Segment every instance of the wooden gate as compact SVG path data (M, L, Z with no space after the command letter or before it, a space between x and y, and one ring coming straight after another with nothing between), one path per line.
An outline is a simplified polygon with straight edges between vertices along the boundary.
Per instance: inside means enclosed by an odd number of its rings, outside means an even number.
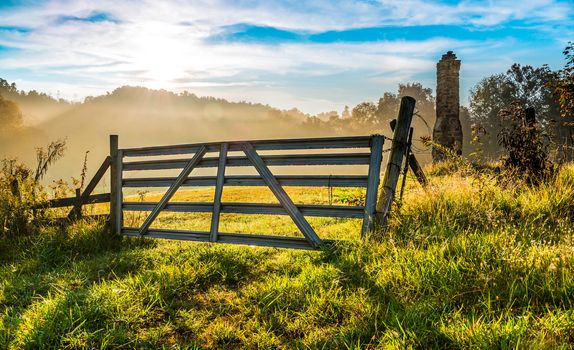
M118 138L113 134L110 139L111 167L112 174L110 220L113 232L130 236L144 236L161 238L307 249L316 249L324 242L307 221L307 216L349 218L363 218L362 235L373 229L380 175L384 137L380 135L347 137L245 141L118 149ZM305 238L254 234L223 233L219 231L220 213L289 215ZM365 206L321 205L296 205L284 190L285 186L354 187L366 188ZM212 213L211 230L204 232L150 228L161 211L180 212L203 212ZM308 165L368 165L368 174L359 176L339 175L274 175L269 168L277 166L303 166ZM223 186L268 186L280 204L221 202ZM179 202L169 202L179 188L185 186L216 186L213 201L209 203ZM124 202L122 189L132 187L169 187L159 202ZM123 178L125 172L145 170L162 170L181 169L178 177ZM123 227L123 211L141 211L150 212L141 227ZM225 170L230 167L253 167L259 175L227 176ZM189 176L195 168L217 168L217 176ZM186 158L125 161L132 157L168 156L191 155ZM308 151L337 149L336 153L285 154L285 151ZM261 151L274 151L284 154L260 155ZM240 155L228 155L229 152L241 152ZM217 156L205 156L214 152Z
M416 102L412 97L405 96L401 100L398 118L390 123L394 133L380 194L377 199L382 157L382 150L385 137L380 135L365 136L228 142L119 149L117 135L110 135L110 153L84 190L76 189L76 197L54 199L38 204L34 208L72 207L65 221L74 220L82 217L82 206L88 204L110 202L109 225L111 232L117 234L198 241L242 244L305 249L315 249L327 241L320 238L306 220L306 216L349 218L363 218L362 236L374 230L375 220L382 233L392 206L399 177L402 173L401 195L404 188L406 174L409 167L423 187L427 185L427 180L411 149L412 130L410 126ZM219 229L220 213L289 215L305 238L254 234L221 233ZM366 187L365 206L310 205L295 204L284 190L285 186L344 187ZM150 227L161 211L213 213L210 230L205 232L159 229ZM339 175L274 175L268 168L278 166L303 166L308 165L368 165L368 174L359 176ZM278 200L280 204L254 203L221 203L222 193L224 186L267 186ZM173 202L169 201L179 188L187 186L215 186L213 203ZM169 187L159 202L124 202L123 187ZM124 172L144 170L162 170L181 169L178 177L124 178ZM123 227L123 211L144 211L151 212L140 227ZM111 172L110 193L91 195L109 167ZM225 172L227 167L253 167L259 175L228 176ZM340 153L283 154L263 155L258 152L272 151L276 152L326 150L330 149ZM190 158L123 161L129 157L176 156L182 154L194 155ZM189 176L194 168L217 168L217 176ZM228 156L229 152L240 152L240 156ZM206 153L215 153L218 155L206 157Z

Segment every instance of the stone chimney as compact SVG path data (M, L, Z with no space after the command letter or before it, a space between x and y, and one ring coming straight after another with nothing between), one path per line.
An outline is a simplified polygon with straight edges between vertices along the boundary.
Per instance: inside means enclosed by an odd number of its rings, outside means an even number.
M433 131L433 141L438 144L446 148L450 149L457 154L462 154L462 140L463 142L462 128L459 116L459 74L461 62L452 51L448 51L437 64L436 114L436 120ZM445 159L445 154L433 146L432 153L433 163Z

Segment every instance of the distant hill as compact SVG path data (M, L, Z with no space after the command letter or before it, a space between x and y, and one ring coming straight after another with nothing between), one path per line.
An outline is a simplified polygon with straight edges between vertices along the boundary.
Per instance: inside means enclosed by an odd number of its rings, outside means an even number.
M43 105L51 112L43 114L43 121L37 124L34 133L18 140L12 137L3 153L19 156L29 162L33 162L34 147L42 146L52 140L63 138L67 140L66 156L49 171L49 178L69 178L80 173L85 152L89 151L88 164L90 172L94 171L108 153L108 140L110 134L120 134L120 147L131 147L164 144L191 143L208 141L292 137L319 136L329 133L317 128L300 126L308 119L307 115L295 109L284 111L266 105L243 102L231 102L211 97L200 97L186 92L179 94L163 90L153 90L141 87L123 86L105 95L86 98L83 103L69 103L59 102L45 95L39 95L34 101L26 95L18 93L6 96L15 98L25 115L36 108L41 111ZM56 114L46 118L52 111Z
M142 87L123 86L107 94L95 97L88 97L79 104L55 99L43 93L18 91L15 85L0 79L0 95L17 102L23 114L24 126L17 132L10 132L8 137L0 137L0 157L17 156L33 166L35 159L34 148L44 146L57 139L67 139L67 150L63 159L58 161L48 172L47 181L62 178L79 177L85 154L88 150L88 177L94 172L109 151L109 134L118 134L121 148L228 140L269 139L276 138L333 136L338 135L392 134L387 122L396 117L401 96L408 94L417 98L418 115L424 117L428 122L418 117L413 120L416 139L429 134L434 118L434 100L430 90L417 83L400 85L398 93L385 93L378 103L364 102L356 106L346 118L342 118L334 111L311 116L296 109L280 110L267 105L244 102L234 102L212 97L199 97L189 92L177 93L164 90L154 90ZM418 141L418 151L422 162L427 162L429 157Z
M35 126L43 121L48 120L74 107L74 104L63 99L56 99L44 93L38 92L34 90L26 92L18 90L16 84L12 83L0 78L0 95L9 100L16 102L19 106L22 112L26 126Z

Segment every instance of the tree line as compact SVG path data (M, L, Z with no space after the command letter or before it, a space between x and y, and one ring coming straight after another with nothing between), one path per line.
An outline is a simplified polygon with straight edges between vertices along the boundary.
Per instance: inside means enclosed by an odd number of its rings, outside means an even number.
M549 143L559 152L572 156L574 145L574 50L571 42L564 51L566 62L563 69L554 72L547 66L536 67L515 63L505 72L483 78L470 91L468 108L462 105L460 115L464 136L463 153L468 155L479 148L482 155L496 159L502 151L498 136L505 126L501 114L504 110L517 103L525 108L532 107L536 110L537 119ZM222 99L201 97L185 92L178 94L166 91L157 91L136 87L122 87L107 95L86 98L83 105L101 101L129 103L132 98L136 99L143 94L157 97L158 101L168 99L184 105L219 105L244 115L259 114L268 124L279 120L284 123L303 125L306 134L327 135L346 135L372 133L390 134L389 122L396 117L402 96L413 96L417 101L417 109L413 124L415 131L415 139L427 138L431 136L436 114L433 90L417 82L398 84L397 92L386 92L376 101L364 101L353 107L346 106L341 112L333 111L311 115L302 112L295 108L288 110L279 110L266 105L241 102L235 104ZM34 91L26 92L18 90L17 85L0 78L0 136L22 127L23 117L19 105L37 104L73 106L70 102Z
M518 105L523 109L535 108L538 123L550 147L557 153L557 157L572 160L574 155L574 46L570 42L563 53L566 59L564 68L554 72L546 65L539 67L514 63L506 72L491 75L480 80L470 91L468 108L461 105L460 116L464 137L463 154L467 155L478 151L487 158L496 159L501 155L504 146L500 144L500 133L507 127L504 115L511 108ZM400 84L396 93L385 92L378 102L361 102L350 111L346 106L340 117L336 112L331 112L329 119L309 117L306 123L311 126L318 126L336 132L374 132L385 131L389 121L397 116L401 96L413 96L417 101L417 118L413 122L416 136L430 137L430 131L436 117L435 100L431 89L423 86L419 83Z

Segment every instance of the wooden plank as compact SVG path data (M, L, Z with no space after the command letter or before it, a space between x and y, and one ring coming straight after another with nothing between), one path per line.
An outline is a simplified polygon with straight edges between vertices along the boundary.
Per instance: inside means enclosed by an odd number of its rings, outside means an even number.
M342 153L338 154L317 154L277 155L270 155L261 157L267 166L308 165L368 165L370 161L370 153ZM136 161L124 163L124 171L147 170L181 169L189 162L189 159L173 159L169 160ZM241 167L252 166L248 157L239 156L227 157L227 167ZM219 161L218 157L206 157L195 167L200 168L217 167Z
M280 248L303 249L312 250L319 247L310 244L306 239L297 237L274 236L268 235L241 234L220 233L219 243L236 244L243 244L248 245ZM327 244L332 243L329 241L322 241L322 244Z
M275 177L281 186L302 186L325 187L367 187L368 180L368 176L360 175L280 175ZM150 178L133 178L123 179L123 187L168 187L175 181L176 177L154 177ZM225 176L224 186L266 186L266 184L260 176L255 175L251 176L247 175L241 176ZM202 186L215 186L216 182L216 176L199 176L195 177L188 177L181 186L197 187Z
M383 181L383 185L377 206L376 220L378 225L385 227L394 197L401 169L402 162L406 152L410 127L415 106L416 100L410 96L406 96L401 99L401 103L396 127L394 132L392 146Z
M246 142L250 143L257 150L285 150L308 149L363 148L369 148L370 136L351 136L349 137L335 137L313 138L291 139L259 140L249 141L227 142L230 145L228 151L242 151L241 145ZM218 152L221 146L221 142L213 142L202 144L188 144L130 148L123 149L125 157L157 156L162 155L187 154L195 153L202 146L206 146L209 152Z
M72 206L75 204L77 199L74 197L69 197L65 198L60 198L48 200L49 201L35 205L33 209L52 208L56 208Z
M409 166L415 175L415 176L420 184L424 187L428 186L428 181L421 166L416 157L413 153L409 153Z
M121 211L121 206L118 200L118 192L121 190L118 186L117 178L123 176L118 170L118 135L110 135L110 190L111 194L110 201L110 218L109 216L110 232L111 234L115 234L119 233L116 229L118 226L118 207Z
M312 250L314 248L306 239L297 237L275 236L270 235L250 234L219 233L218 243L235 244L281 248L300 249ZM149 229L146 237L179 240L183 240L203 242L209 242L209 232L204 232L177 230L155 229ZM127 236L139 236L139 229L131 228L123 228L121 233ZM322 241L327 244L333 241Z
M198 241L205 242L209 242L209 232L200 231L178 230L174 230L153 228L149 228L146 233L146 237L155 238L175 239L184 240ZM131 236L140 237L139 228L123 227L122 230L122 234L127 236Z
M81 211L81 206L90 195L103 177L105 173L110 166L111 161L111 157L107 156L102 163L86 187L82 193L79 201L77 205L72 209L68 215L68 218L73 219L77 211Z
M110 202L110 193L103 193L101 194L97 194L88 196L83 202L84 206L85 205L100 203Z
M407 143L407 147L405 153L405 162L403 171L399 197L399 201L401 201L403 197L404 191L406 185L406 181L409 167L409 156L411 153L411 148L414 130L412 126L409 131L409 134Z
M249 143L243 143L243 150L247 157L267 184L276 197L308 241L314 247L318 247L322 242L315 232L284 190L277 181L263 160Z
M116 212L116 222L115 231L118 235L120 233L123 222L123 210L122 212L123 194L122 182L123 172L123 151L118 149L117 158L117 164L116 168L117 170L116 177L114 180L117 191L112 196L117 203L117 207L115 208Z
M32 209L52 208L56 208L74 206L77 201L77 197L69 197L67 198L63 198L53 199L43 203L37 205ZM101 194L91 195L86 199L83 202L84 205L99 203L110 202L110 193L103 193Z
M81 189L76 187L75 192L76 201L74 205L74 206L70 211L68 215L68 218L81 218L82 214L81 190Z
M408 159L409 168L411 169L417 179L418 182L425 188L428 183L428 181L421 166L416 157L412 152L409 152ZM393 119L390 123L391 130L394 131L394 130L396 126L396 119Z
M321 205L296 204L296 206L303 215L308 216L327 217L350 218L363 218L365 209L363 206ZM249 214L280 215L289 215L286 209L280 204L258 203L238 203L234 202L230 203L221 203L220 213ZM168 202L162 211L171 212L199 212L208 213L213 211L213 203L197 202ZM127 211L151 211L157 206L157 202L124 202L123 209Z
M363 214L364 208L363 206L345 206L341 205L337 206L329 205L295 205L298 210L305 216L327 217L350 218L361 218ZM280 204L243 203L222 203L222 213L264 214L269 215L289 215L288 211Z
M219 156L219 161L217 174L213 208L212 217L211 227L210 232L210 241L215 242L217 240L219 225L221 206L221 198L223 190L225 175L225 171L227 155L229 145L226 143L221 144L221 148Z
M380 176L383 146L384 142L384 137L380 135L373 135L371 141L371 160L368 173L368 183L365 200L365 206L361 236L363 237L374 230L374 225L376 210L376 205Z
M213 203L191 202L169 202L164 206L163 211L170 212L197 212L208 213L213 211ZM158 204L158 202L124 202L123 207L124 211L152 211Z
M166 205L171 198L175 193L180 186L183 181L188 177L191 172L201 160L207 151L207 147L201 147L198 151L194 156L188 163L182 171L176 180L172 185L167 191L162 198L157 204L150 214L146 219L142 225L139 231L140 235L145 234L151 224L159 214L159 213Z

